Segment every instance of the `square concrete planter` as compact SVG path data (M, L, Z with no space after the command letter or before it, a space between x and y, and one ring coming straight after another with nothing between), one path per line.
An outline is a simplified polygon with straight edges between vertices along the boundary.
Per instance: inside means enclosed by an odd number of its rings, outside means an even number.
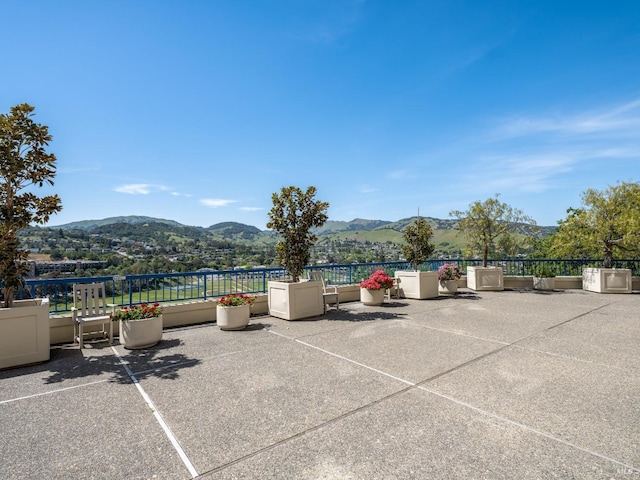
M428 271L396 271L394 275L396 279L398 288L398 293L400 297L412 299L422 299L435 298L439 296L438 285L438 272Z
M16 300L11 308L0 308L0 369L49 361L50 355L49 299L37 299L35 300Z
M533 288L536 290L550 291L555 289L555 277L539 277L533 276Z
M600 293L631 293L632 289L632 284L631 269L595 268L584 268L582 276L582 285L584 290Z
M269 315L287 320L297 320L322 315L324 312L324 304L322 282L316 281L304 281L295 283L280 281L268 281L268 297Z
M489 267L469 266L467 269L467 287L475 291L500 291L504 289L504 282L503 271L501 267Z

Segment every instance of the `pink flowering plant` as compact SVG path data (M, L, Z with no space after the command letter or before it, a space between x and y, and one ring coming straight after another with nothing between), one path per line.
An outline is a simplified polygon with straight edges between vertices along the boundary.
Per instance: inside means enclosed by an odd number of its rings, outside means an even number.
M225 296L224 296L217 300L217 305L226 307L246 305L252 305L256 297L243 294L230 294Z
M162 314L163 308L156 302L152 304L144 303L138 305L134 305L129 307L125 306L120 309L118 309L113 317L114 320L118 320L127 321L158 317Z
M359 287L367 289L372 290L388 289L393 287L393 278L387 275L384 270L377 270L368 279L361 282Z
M451 264L447 263L443 265L438 269L438 277L440 281L456 280L462 277L462 273L456 264Z

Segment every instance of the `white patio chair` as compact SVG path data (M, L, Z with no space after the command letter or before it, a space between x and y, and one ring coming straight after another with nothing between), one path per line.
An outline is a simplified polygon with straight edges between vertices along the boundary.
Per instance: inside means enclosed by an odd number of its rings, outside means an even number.
M323 289L323 303L324 313L326 313L326 308L327 304L335 303L336 309L339 310L339 294L336 285L326 285L322 271L309 271L309 277L310 281L321 281Z
M72 316L74 324L74 342L78 341L80 348L83 348L83 340L86 335L95 335L95 329L88 333L85 332L85 327L97 325L101 325L103 329L97 332L109 338L109 344L113 344L112 305L107 304L106 300L104 283L91 283L89 284L74 284L73 289L73 293L74 299L79 307L72 307Z

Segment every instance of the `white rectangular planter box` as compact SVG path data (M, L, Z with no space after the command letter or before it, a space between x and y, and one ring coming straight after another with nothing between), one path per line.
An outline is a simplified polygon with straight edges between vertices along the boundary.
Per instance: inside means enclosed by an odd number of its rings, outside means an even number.
M287 320L297 320L322 315L324 311L322 282L318 281L305 281L296 283L280 281L268 281L268 297L269 315Z
M416 299L422 299L435 298L439 296L438 285L438 273L431 271L396 271L394 275L397 280L399 296L403 298Z
M16 300L11 308L0 308L0 369L14 367L47 361L50 359L50 336L49 313L49 299L38 299L36 300Z
M555 277L539 277L533 276L533 288L536 290L551 291L555 289Z
M582 283L584 290L600 293L631 293L632 289L632 284L631 269L596 268L583 268Z
M503 271L501 267L489 267L469 266L467 269L467 287L475 291L500 291L504 289L504 284Z

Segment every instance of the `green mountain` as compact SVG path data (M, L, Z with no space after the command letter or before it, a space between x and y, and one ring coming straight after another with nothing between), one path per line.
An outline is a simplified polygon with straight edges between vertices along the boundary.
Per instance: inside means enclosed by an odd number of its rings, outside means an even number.
M273 232L237 222L224 222L212 225L206 228L200 227L186 226L175 221L143 216L121 216L107 218L100 220L86 220L47 228L67 230L81 230L88 233L113 236L136 241L145 241L166 239L180 242L197 241L229 242L247 245L269 245L275 243L276 238ZM321 242L334 241L345 241L401 244L403 232L417 217L414 216L396 221L372 220L357 218L348 222L344 221L329 221L315 232ZM461 249L465 241L456 228L457 220L423 217L431 224L434 234L433 242L436 246L449 249ZM528 225L521 225L519 229L522 234L532 233L541 238L555 232L556 227L541 227L534 233Z
M131 215L129 216L123 216L111 217L99 220L88 220L73 222L66 224L48 227L51 228L69 230L75 229L88 231L100 227L107 225L124 223L127 224L161 223L177 227L184 226L181 224L173 220L161 219L152 217Z

